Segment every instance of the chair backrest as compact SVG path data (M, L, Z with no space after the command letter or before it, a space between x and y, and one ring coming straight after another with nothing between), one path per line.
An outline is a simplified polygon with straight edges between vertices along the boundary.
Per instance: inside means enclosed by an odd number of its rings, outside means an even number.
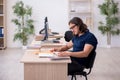
M86 62L86 66L84 67L88 68L92 68L95 60L96 54L96 52L95 52L93 53L92 53L88 56L86 60L88 60Z
M66 31L64 36L65 40L65 41L69 42L73 37L73 35L72 31L68 31L70 30Z

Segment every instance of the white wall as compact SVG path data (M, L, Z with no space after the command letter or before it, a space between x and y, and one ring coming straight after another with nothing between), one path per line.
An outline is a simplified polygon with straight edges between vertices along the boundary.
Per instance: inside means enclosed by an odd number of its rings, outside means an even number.
M40 30L44 27L44 19L47 15L49 23L49 28L51 28L53 32L54 31L64 33L68 28L68 4L67 0L33 0L35 1L27 0L23 0L24 3L32 7L33 9L33 13L32 17L35 21L34 26L35 24L35 33L38 34ZM7 41L7 47L19 47L21 46L19 42L17 41L18 42L13 42L13 37L15 29L16 26L11 22L11 18L12 19L15 17L12 11L13 11L12 8L12 7L15 3L15 2L19 0L7 0L7 25L8 33L7 31L8 36Z
M34 26L35 24L35 30L36 32L34 33L38 34L39 30L43 28L44 22L44 17L47 16L49 21L49 27L53 30L51 31L55 31L63 33L68 29L68 0L33 0L35 1L29 0L23 0L24 3L30 5L33 9L33 15L32 17L35 21ZM15 2L19 0L7 0L7 30L8 28L7 37L7 47L20 47L21 45L19 41L15 42L13 42L13 37L15 29L15 25L11 22L11 18L12 19L15 17L12 11L12 7L15 3ZM103 47L107 46L106 45L106 36L103 36L100 32L99 30L98 32L98 24L99 26L98 22L105 19L104 18L99 12L98 5L99 4L100 4L105 0L92 0L94 1L93 5L94 21L93 33L95 34L98 39L99 44L98 45L98 46ZM117 41L120 41L120 35L118 36L113 36L112 39L111 45L114 47L120 47L120 42Z

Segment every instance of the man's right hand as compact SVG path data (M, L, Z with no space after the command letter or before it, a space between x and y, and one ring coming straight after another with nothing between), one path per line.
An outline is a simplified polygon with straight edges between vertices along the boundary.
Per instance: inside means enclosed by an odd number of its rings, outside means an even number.
M58 48L54 48L49 51L54 52L60 51L60 49Z

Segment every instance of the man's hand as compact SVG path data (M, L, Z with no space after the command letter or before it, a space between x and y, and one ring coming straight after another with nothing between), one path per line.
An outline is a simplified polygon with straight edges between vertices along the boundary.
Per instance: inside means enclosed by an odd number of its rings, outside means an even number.
M71 52L65 51L61 52L60 53L59 51L58 56L62 57L66 57L70 56Z
M54 48L49 51L51 52L57 52L61 50L58 48Z

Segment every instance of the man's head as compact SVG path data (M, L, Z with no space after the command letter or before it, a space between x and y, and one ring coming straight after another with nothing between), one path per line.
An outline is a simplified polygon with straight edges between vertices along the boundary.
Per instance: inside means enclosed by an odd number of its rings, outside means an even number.
M78 34L82 33L86 32L87 28L87 27L79 17L76 17L72 18L69 22L70 29L71 29L74 35L80 35Z

